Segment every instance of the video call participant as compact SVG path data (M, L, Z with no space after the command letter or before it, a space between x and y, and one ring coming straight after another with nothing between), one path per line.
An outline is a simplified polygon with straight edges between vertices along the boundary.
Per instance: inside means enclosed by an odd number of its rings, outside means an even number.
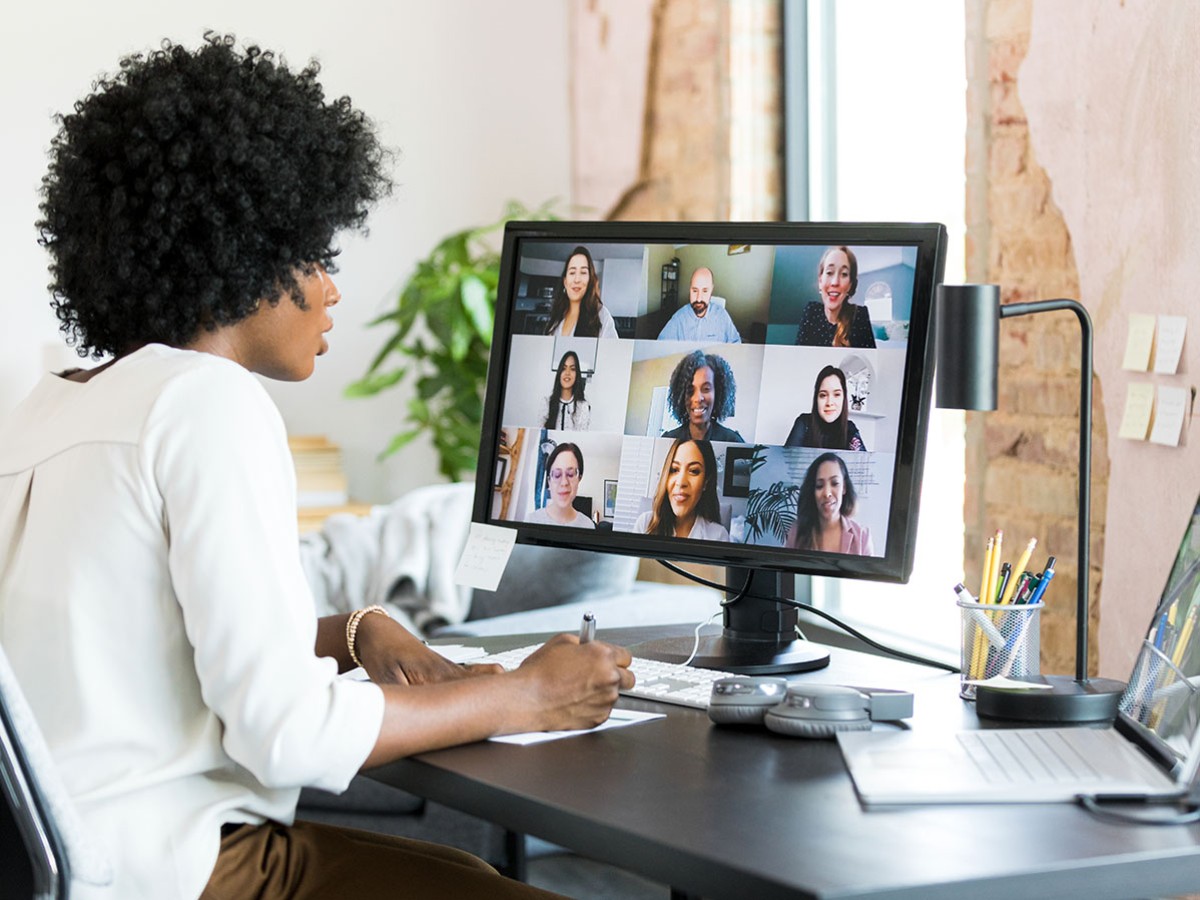
M614 317L601 303L598 278L590 252L584 246L577 246L572 252L563 269L561 290L557 291L550 312L550 323L545 334L556 336L618 338Z
M718 473L715 456L709 440L676 439L668 452L660 477L651 509L641 514L635 524L635 530L642 533L673 537L721 541L729 541L729 533L722 524L716 485Z
M345 98L325 99L315 63L293 71L277 56L212 33L195 50L164 42L148 53L129 56L59 120L42 186L39 227L50 258L52 302L63 332L82 356L112 356L98 367L46 374L0 429L0 637L80 818L113 862L112 898L281 897L523 897L544 896L457 849L294 819L301 785L342 792L359 769L500 733L586 728L606 720L621 684L633 684L627 650L562 634L514 672L451 665L385 613L317 617L298 551L295 478L283 420L257 377L304 381L323 353L339 293L329 274L339 231L363 226L368 210L391 186L372 123ZM372 682L339 679L361 662Z
M787 537L784 547L858 555L875 555L869 529L851 518L856 506L857 497L844 460L835 453L829 452L817 457L809 467L800 489L795 522Z
M664 438L743 442L742 436L736 431L719 424L719 420L735 415L736 382L729 364L723 357L698 350L683 357L673 371L668 388L668 403L674 417L683 424L662 434Z
M848 417L848 408L845 401L847 392L845 374L839 367L827 365L819 372L814 385L811 413L801 413L795 420L785 442L787 447L807 447L859 451L867 450L856 426Z
M714 287L713 271L704 266L693 271L690 286L689 303L676 311L658 335L658 340L678 340L735 343L741 343L741 337L728 312L722 307L711 303Z
M851 303L850 298L855 294L858 283L858 265L855 255L847 246L828 248L822 256L818 268L818 289L821 300L808 302L804 308L796 340L797 345L872 348L876 346L868 310L863 306Z
M546 483L549 489L549 500L545 506L530 513L525 520L532 524L546 524L585 528L596 528L592 520L574 508L573 504L578 492L579 485L584 469L583 453L576 444L569 442L558 443L546 462Z
M590 404L585 398L585 385L578 356L574 351L567 351L561 358L557 370L554 385L547 401L547 415L542 427L552 430L565 430L586 431L590 424Z

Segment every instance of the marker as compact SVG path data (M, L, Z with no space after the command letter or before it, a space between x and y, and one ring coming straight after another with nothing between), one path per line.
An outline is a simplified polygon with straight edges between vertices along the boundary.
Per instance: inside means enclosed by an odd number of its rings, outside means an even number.
M1012 566L1006 562L1002 564L1000 578L996 591L996 602L1001 603L1008 602L1004 598L1009 595L1008 588L1010 581L1013 581L1013 571Z
M1002 634L984 611L979 609L970 609L969 612L989 643L998 648L1004 647L1005 640ZM960 583L955 585L954 590L960 601L973 604L977 601L964 586Z
M595 636L596 625L595 618L592 612L588 611L583 613L579 633L579 643L583 644L591 642Z
M1032 552L1036 546L1037 542L1037 538L1031 538L1028 542L1016 565L1013 569L1014 578L1012 582L1012 586L1005 590L1000 601L1002 603L1009 603L1013 599L1015 590L1020 577L1025 571Z
M1054 567L1056 562L1056 558L1052 556L1048 558L1046 566L1034 591L1029 600L1029 604L1034 604L1041 602L1042 598L1045 593L1049 583L1054 575Z

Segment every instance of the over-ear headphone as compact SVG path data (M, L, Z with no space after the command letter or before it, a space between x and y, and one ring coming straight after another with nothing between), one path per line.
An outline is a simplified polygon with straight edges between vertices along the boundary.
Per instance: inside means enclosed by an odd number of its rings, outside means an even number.
M708 712L710 719L717 724L763 724L772 731L791 736L811 738L829 738L841 731L869 730L873 720L896 720L912 716L913 694L903 691L805 683L788 685L783 678L736 676L714 681Z
M708 713L711 720L719 724L762 724L767 710L780 704L784 699L787 689L787 682L784 678L736 676L720 679L714 682L709 702Z
M765 713L764 723L768 729L785 735L814 738L832 737L839 731L870 730L869 698L853 688L833 685L796 685L789 688L783 702Z

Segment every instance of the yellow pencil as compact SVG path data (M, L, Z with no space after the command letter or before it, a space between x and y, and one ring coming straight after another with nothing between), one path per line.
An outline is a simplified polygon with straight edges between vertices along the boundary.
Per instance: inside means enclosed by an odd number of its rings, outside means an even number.
M1033 551L1037 543L1037 538L1031 538L1027 544L1016 566L1012 569L1012 573L1003 595L1000 600L1001 603L1006 604L1010 602L1013 596L1020 574L1024 572Z
M992 561L994 553L994 537L989 537L987 541L981 579L980 589L978 597L979 603L987 602L988 590L992 572Z
M1172 662L1177 666L1182 662L1196 622L1198 610L1200 612L1200 606L1193 605L1186 617L1184 626L1174 649Z
M998 599L997 595L999 587L999 575L1002 562L1003 530L997 530L995 538L992 562L992 570L990 578L989 592L985 598L981 598L982 602L995 603Z

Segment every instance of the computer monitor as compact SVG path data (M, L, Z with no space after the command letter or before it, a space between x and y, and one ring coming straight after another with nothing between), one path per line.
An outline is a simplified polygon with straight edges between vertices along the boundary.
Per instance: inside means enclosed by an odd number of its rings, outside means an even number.
M939 224L772 223L613 223L509 222L504 234L473 520L516 529L519 542L724 565L738 587L752 577L748 596L726 606L723 633L705 641L693 664L746 673L798 671L827 664L824 649L795 639L796 609L787 603L796 573L905 582L911 572L932 374L931 298L943 275L946 232ZM693 648L691 638L673 645L640 646L636 654L683 661Z

